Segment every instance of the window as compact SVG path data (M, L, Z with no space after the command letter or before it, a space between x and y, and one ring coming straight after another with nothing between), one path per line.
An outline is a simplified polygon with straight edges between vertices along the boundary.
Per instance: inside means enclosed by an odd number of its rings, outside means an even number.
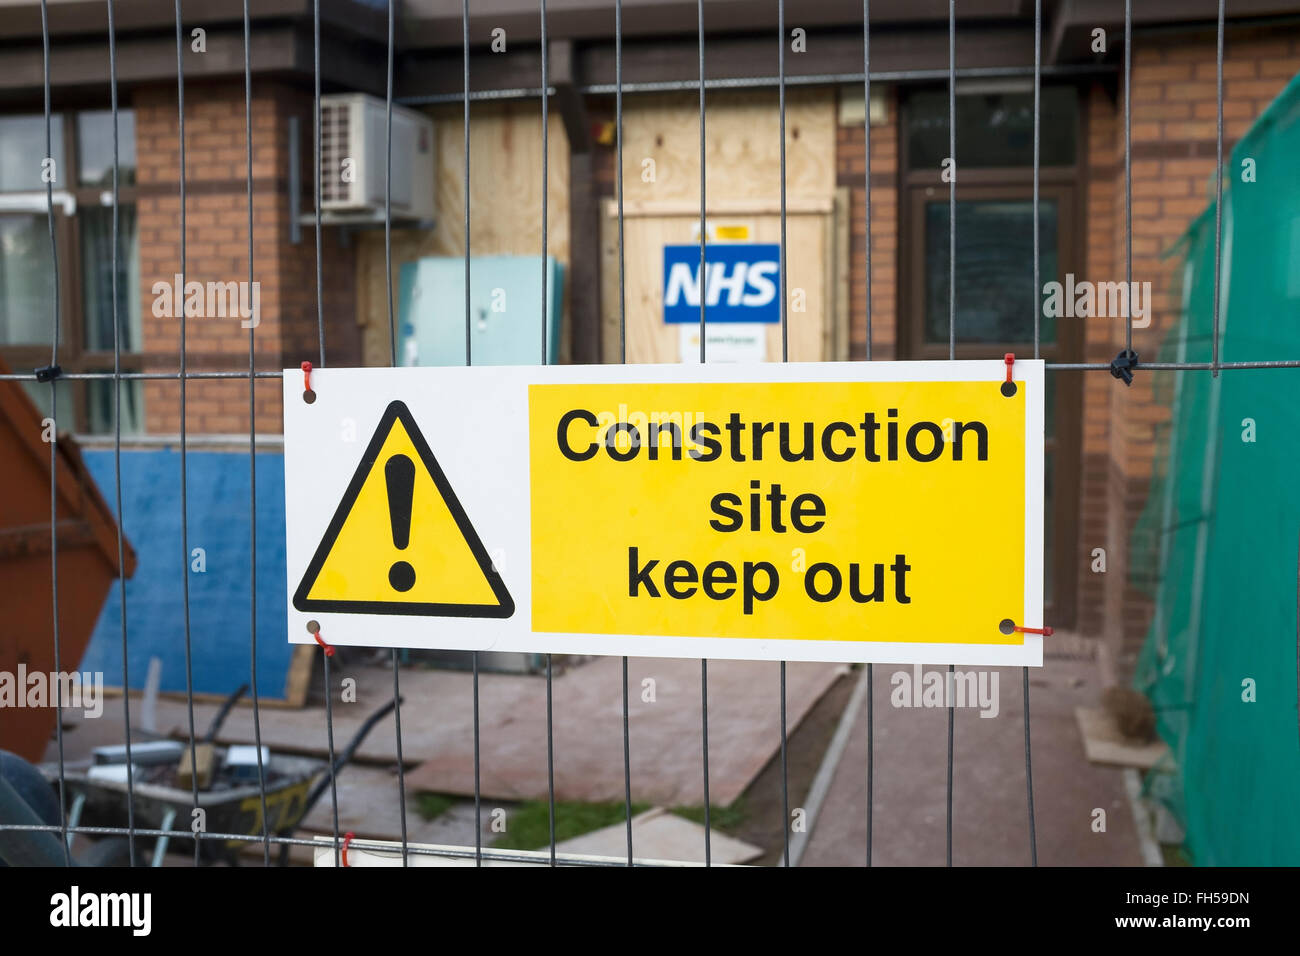
M956 204L959 241L956 253L956 298L958 342L966 343L1012 343L1032 339L1032 311L1026 306L1033 301L1033 274L1025 265L1033 260L1033 199L962 199ZM926 289L924 333L926 343L948 343L949 233L949 207L946 197L925 202L925 263ZM1058 275L1058 199L1039 197L1040 273L1049 279ZM1055 318L1041 317L1040 336L1043 343L1056 342Z
M1034 120L1032 87L1026 82L991 81L980 86L958 84L956 101L956 115L959 168L966 169L1032 167L1032 140ZM933 89L913 93L908 99L906 129L908 164L911 169L939 168L949 153L949 91ZM1074 88L1046 86L1041 89L1040 164L1044 167L1073 166L1077 150L1077 97Z
M59 333L59 363L67 372L104 372L113 370L113 269L112 230L113 124L110 110L55 115L51 119L50 136L54 175L54 243L57 247L62 321ZM0 116L0 352L11 369L27 371L48 364L53 335L54 264L42 171L46 138L44 115ZM118 333L123 371L140 371L143 352L136 211L134 114L129 110L118 110L119 191L117 295ZM59 427L78 432L107 432L113 429L113 382L80 380L63 382L58 403ZM130 379L121 383L122 431L129 434L143 429L142 382ZM45 415L50 411L50 388L28 382L28 392Z

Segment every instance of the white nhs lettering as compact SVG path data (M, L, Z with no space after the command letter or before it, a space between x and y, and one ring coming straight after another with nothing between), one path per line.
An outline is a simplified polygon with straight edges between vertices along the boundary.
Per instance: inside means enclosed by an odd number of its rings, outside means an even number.
M778 273L778 263L771 261L748 262L738 261L731 265L729 273L727 263L708 263L707 306L718 306L724 290L727 294L726 305L731 306L760 307L772 302L776 294L776 287L772 277ZM699 307L700 295L697 265L679 262L671 265L665 293L665 307L676 307L684 299L685 305Z

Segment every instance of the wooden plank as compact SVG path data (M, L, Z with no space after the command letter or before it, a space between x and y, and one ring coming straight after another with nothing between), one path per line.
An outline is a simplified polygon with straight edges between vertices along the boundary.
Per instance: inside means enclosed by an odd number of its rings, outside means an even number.
M287 710L301 709L303 704L284 699L261 696L258 701L258 707L264 709ZM196 704L213 707L220 705L227 699L229 695L201 692L194 692L193 699ZM176 692L159 692L158 700L182 705L187 699L187 694ZM103 691L106 697L119 698L123 695L121 687L105 687ZM237 704L235 709L247 708L251 711L252 707L251 698L246 697ZM128 695L133 701L143 698L143 692L133 688ZM205 728L196 722L196 733Z
M295 645L285 689L285 698L288 705L294 707L303 707L307 700L313 668L314 656L316 651L315 647L308 645Z
M215 747L209 743L198 743L193 748L193 758L190 752L191 748L187 747L178 762L176 773L176 786L181 789L187 789L192 787L195 776L191 771L197 771L198 789L205 790L210 786L215 766Z
M648 200L624 201L624 218L673 216L699 219L699 204L698 197L695 201L679 200ZM755 197L740 199L715 199L710 195L707 202L706 217L719 216L740 216L758 214L780 214L780 198ZM827 214L833 211L834 197L787 198L786 210L788 216ZM604 215L617 218L617 199L606 198L604 205Z
M850 298L851 268L850 263L851 229L851 189L842 186L836 189L834 214L829 226L831 232L830 241L833 249L830 294L833 300L833 334L829 352L831 360L846 361L850 358L851 319Z
M284 708L302 708L306 703L309 689L315 650L314 645L294 645L283 698L260 696L258 702L259 707ZM195 692L192 697L196 703L219 704L225 701L229 695L215 693ZM183 692L159 692L159 700L183 701L188 698ZM121 697L122 687L104 687L104 693L109 696ZM142 697L144 691L132 688L130 695L133 700ZM251 706L251 697L245 696L237 706Z
M1087 759L1094 763L1110 764L1141 769L1151 769L1169 753L1168 747L1161 739L1148 743L1133 742L1123 736L1111 715L1099 708L1077 707L1075 713Z

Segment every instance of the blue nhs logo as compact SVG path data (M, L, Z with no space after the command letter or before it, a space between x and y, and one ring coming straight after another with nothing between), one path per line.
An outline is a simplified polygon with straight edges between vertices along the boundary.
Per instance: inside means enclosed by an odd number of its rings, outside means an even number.
M710 244L706 246L706 280L705 287L706 316L707 322L742 323L778 323L781 317L777 295L780 248L778 244L732 243ZM700 318L700 245L665 245L663 261L664 289L664 320L671 324L698 323Z

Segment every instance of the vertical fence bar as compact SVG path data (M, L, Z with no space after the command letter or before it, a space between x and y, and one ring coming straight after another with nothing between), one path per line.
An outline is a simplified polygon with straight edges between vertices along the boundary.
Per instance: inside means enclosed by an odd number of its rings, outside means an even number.
M865 305L866 335L866 358L869 362L873 356L871 273L871 165L870 100L871 95L870 66L869 0L863 0L863 71L864 93L864 173L865 257L866 292Z
M1217 10L1216 67L1216 157L1215 230L1212 332L1212 377L1218 377L1220 365L1220 291L1222 260L1223 145L1224 133L1223 100L1224 96L1223 85L1225 0L1219 0ZM1132 285L1129 285L1129 295L1132 299Z
M616 148L616 188L617 196L619 331L620 363L625 365L627 361L626 335L625 268L623 189L623 114L622 91L622 1L615 0ZM622 656L622 708L627 864L630 868L634 864L632 822L628 672L628 656Z
M865 300L866 340L866 358L869 362L873 356L872 301L872 270L871 193L870 74L870 49L869 0L863 0L864 159L864 247L866 289ZM872 866L874 755L874 680L873 665L867 662L867 758L866 865Z
M700 174L700 267L698 284L700 291L700 364L706 364L706 274L706 252L707 240L706 217L706 132L704 27L703 0L697 0L698 57L699 65L699 152ZM705 866L711 866L711 811L709 787L708 696L708 660L701 659L702 734L705 844Z
M956 131L955 0L949 0L949 156L951 164L951 177L949 183L949 283L948 287L949 339L949 360L955 360L956 330L956 229L957 225L956 188L958 169L956 149ZM954 717L952 694L954 665L949 663L946 687L947 695L947 782L946 805L946 865L952 867Z
M548 247L548 108L549 100L548 77L548 47L546 5L545 0L540 0L541 90L542 173L541 194L541 225L542 239L541 262L541 363L544 367L549 362L548 345L547 253ZM549 866L556 867L555 797L553 713L553 656L549 651L546 655L546 710L548 789Z
M392 267L392 125L395 17L393 0L388 0L387 37L385 182L385 208L384 237L388 327L390 342L390 365L396 367L397 362ZM399 664L399 656L396 648L390 648L393 682L395 734L398 783L398 796L403 867L409 866L409 853L407 828L401 717L401 702Z
M1035 0L1035 32L1034 55L1033 97L1032 172L1032 255L1033 287L1032 291L1034 359L1040 359L1041 321L1042 309L1040 295L1041 282L1040 267L1040 173L1041 127L1041 0Z
M270 865L270 847L266 797L266 780L261 741L257 657L256 549L257 545L256 494L256 397L254 325L249 326L249 373L248 377L249 419L250 535L250 678L253 706L253 721L257 762L262 835L265 867ZM245 113L248 263L248 283L251 291L254 277L253 208L251 61L250 21L248 0L243 0L242 9L244 40Z
M320 0L313 0L314 126L314 201L316 280L319 352L319 367L325 367L325 334L323 314L322 191L321 74L320 47Z
M1124 11L1124 60L1123 75L1124 97L1124 162L1125 184L1125 235L1126 289L1132 290L1132 233L1131 108L1132 38L1132 0L1125 0ZM1126 312L1126 351L1132 351L1132 311L1130 307Z
M470 131L469 121L470 117L469 83L470 79L469 46L469 0L462 0L463 136L464 180L463 207L464 279L466 367L472 366L471 315L471 260ZM475 866L482 867L481 769L479 652L475 650L471 652L472 678L473 744L475 824Z
M781 327L782 363L787 362L789 357L788 328L787 227L786 152L785 15L785 1L778 0L778 65L780 217L779 284L781 295L780 321ZM779 698L780 738L783 850L783 865L788 868L790 864L790 820L788 770L787 698L787 666L784 660L779 663Z
M320 0L313 0L314 106L314 160L316 288L316 299L319 349L319 367L325 367L325 335L323 311L322 196L321 62L320 53ZM335 866L341 866L340 841L334 735L332 712L332 686L329 650L324 650L323 656L329 772Z
M47 222L52 255L52 282L53 330L50 367L51 420L57 423L57 369L61 319L60 283L53 205L53 176L46 176ZM54 439L50 444L50 525L52 600L52 630L55 672L62 672L61 661L58 588L59 581L57 527L57 424ZM67 826L66 785L62 709L62 695L58 693L55 697L56 717L56 737L58 750L60 823L65 862L71 865ZM46 0L41 0L43 60L45 145L45 157L52 159L52 128L49 25ZM62 155L56 162L66 159Z
M124 526L122 503L121 454L121 337L118 294L118 272L120 260L119 237L119 183L120 169L118 120L119 116L116 62L114 0L106 0L109 56L110 90L110 108L112 120L113 165L112 172L111 281L114 361L114 487L117 522L118 589L119 595L123 685L122 693L127 779L128 862L131 867L135 867L134 770L132 763L128 653Z
M1041 319L1042 309L1040 295L1041 284L1040 263L1040 179L1041 131L1041 37L1042 33L1041 10L1042 0L1035 0L1035 52L1033 86L1034 112L1033 126L1032 191L1033 216L1032 227L1033 261L1033 286L1032 293L1033 315L1034 359L1040 359ZM1037 867L1036 833L1033 794L1030 717L1030 687L1028 667L1022 667L1022 682L1026 789L1031 865Z
M185 310L181 308L179 341L180 403L180 446L179 453L185 659L192 798L194 809L198 808L198 782L194 709L189 574L187 479L187 371ZM179 231L179 281L181 289L185 286L186 260L186 210L184 92L182 7L181 0L175 0L175 24L177 68L178 115ZM200 861L201 840L197 834L194 843L194 863L197 867Z

